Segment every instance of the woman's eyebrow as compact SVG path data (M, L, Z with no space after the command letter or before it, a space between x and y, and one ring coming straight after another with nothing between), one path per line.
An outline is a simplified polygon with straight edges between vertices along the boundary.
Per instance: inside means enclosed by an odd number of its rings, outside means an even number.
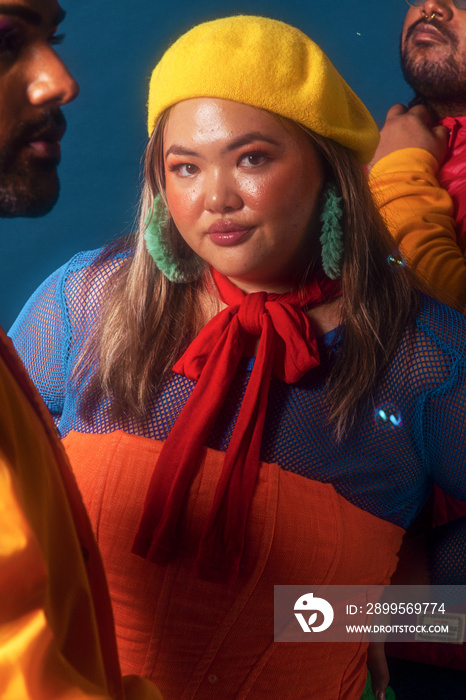
M281 144L270 136L267 136L258 131L254 131L245 134L237 138L224 149L225 152L229 152L235 150L251 143L255 141L263 141L275 146L280 146Z
M255 131L256 132L250 132L240 136L237 138L223 149L222 153L230 152L256 141L263 141L279 147L281 144L274 139L259 132ZM173 144L165 153L165 157L171 154L183 156L200 157L200 154L177 144Z
M171 145L165 153L165 157L167 157L171 154L182 156L200 157L200 155L196 152L188 149L176 144Z

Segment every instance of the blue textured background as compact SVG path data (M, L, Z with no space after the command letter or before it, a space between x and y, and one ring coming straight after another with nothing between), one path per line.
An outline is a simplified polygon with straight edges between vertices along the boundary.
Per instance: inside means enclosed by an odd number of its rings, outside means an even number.
M267 15L297 25L321 45L350 85L360 95L381 125L389 106L395 102L406 102L411 94L401 75L398 56L399 34L407 6L403 0L380 3L375 0L255 0L215 3L210 0L168 3L145 0L131 3L126 0L61 0L67 16L63 29L67 36L59 50L82 88L76 102L65 108L69 128L63 143L63 159L60 169L62 188L60 201L52 213L41 219L1 220L3 252L0 258L0 323L7 329L30 294L45 277L79 250L95 248L132 228L138 191L140 162L146 139L145 120L146 89L151 70L166 47L180 34L201 21L238 13Z

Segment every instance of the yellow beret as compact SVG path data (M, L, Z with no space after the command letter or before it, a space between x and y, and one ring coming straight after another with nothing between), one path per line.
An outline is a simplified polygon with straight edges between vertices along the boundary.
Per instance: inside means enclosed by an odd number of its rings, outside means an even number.
M159 116L169 107L183 100L200 97L223 98L261 108L289 118L316 132L356 151L363 163L370 162L378 143L379 131L370 113L336 70L325 54L312 40L299 30L282 22L262 17L240 15L208 22L198 25L180 37L166 52L152 73L148 103L148 130L150 135Z

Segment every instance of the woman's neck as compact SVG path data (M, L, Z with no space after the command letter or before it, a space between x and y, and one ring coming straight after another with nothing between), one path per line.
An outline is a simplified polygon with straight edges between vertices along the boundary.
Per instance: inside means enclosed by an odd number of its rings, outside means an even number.
M341 296L307 310L307 315L312 321L317 336L322 336L340 326L342 322L342 315L343 301Z
M329 301L313 307L306 312L309 318L312 320L315 330L317 336L322 336L341 325L342 321L341 317L343 301L341 296L340 296ZM207 290L203 290L201 294L199 301L204 311L206 325L217 313L228 307L218 297Z

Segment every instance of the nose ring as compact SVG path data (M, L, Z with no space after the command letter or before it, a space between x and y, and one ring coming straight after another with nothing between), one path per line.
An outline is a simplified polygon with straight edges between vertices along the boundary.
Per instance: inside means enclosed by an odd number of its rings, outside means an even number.
M432 12L429 16L424 9L424 16L426 19L428 23L436 17L436 12Z

